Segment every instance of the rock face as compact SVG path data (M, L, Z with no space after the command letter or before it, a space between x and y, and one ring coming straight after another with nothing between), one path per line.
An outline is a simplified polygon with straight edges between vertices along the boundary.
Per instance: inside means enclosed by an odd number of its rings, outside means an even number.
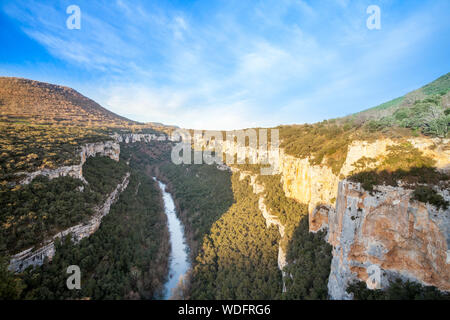
M355 141L349 146L347 156L339 174L334 174L330 168L324 165L311 165L307 158L301 159L285 154L281 149L280 154L280 172L282 176L283 185L286 196L293 198L302 203L308 204L310 215L319 205L335 205L340 180L344 177L348 176L355 168L354 163L363 157L374 158L386 154L388 147L396 144L395 141L388 139L381 139L373 142L361 141ZM436 161L436 168L443 170L450 171L450 148L442 147L450 144L449 140L443 140L438 143L437 139L432 139L416 138L408 140L411 144L423 152L424 156L428 156ZM436 142L437 148L431 148Z
M87 183L82 174L82 168L88 157L99 156L106 156L116 161L119 161L120 151L120 146L117 142L111 141L91 143L81 146L80 157L80 162L78 165L57 167L56 169L43 169L31 173L23 172L16 173L18 175L26 177L20 181L20 184L28 184L35 178L40 175L45 176L51 179L57 178L63 176L69 176L81 180L86 183Z
M122 134L115 133L112 137L116 142L121 143L130 143L141 142L160 141L167 141L168 139L167 135L163 134L158 135L156 134L136 134L132 133Z
M308 159L298 159L280 152L280 171L286 196L308 204L310 228L311 233L328 228L328 240L333 246L333 257L329 282L329 294L332 299L348 299L353 298L346 293L347 284L356 279L366 281L369 288L381 288L387 286L389 278L396 277L417 281L423 284L435 286L442 290L450 290L450 243L449 210L439 210L435 207L411 200L411 190L390 187L378 186L376 194L371 195L358 185L342 179L355 169L353 164L364 156L370 158L375 158L386 153L387 147L395 144L393 140L385 139L370 143L363 141L355 141L349 147L346 160L339 174L335 175L329 167L322 165L310 165ZM450 167L450 151L448 147L448 140L441 141L435 148L429 148L438 142L430 139L410 139L411 144L436 161L437 168L446 172ZM371 276L375 271L381 274L380 279L375 281ZM440 192L448 202L448 191L444 190Z
M110 193L102 205L95 209L95 213L91 218L88 223L77 225L62 231L43 243L41 245L36 251L34 247L23 251L13 256L10 261L9 269L16 272L20 272L24 270L29 266L33 266L42 265L46 256L51 260L55 253L55 247L54 242L56 239L71 235L73 241L77 242L95 232L99 228L102 218L108 214L113 203L117 200L120 193L124 191L128 185L130 173L127 173L120 184L118 184L114 191Z
M368 287L381 288L387 286L389 278L398 277L419 282L426 285L432 285L442 290L450 291L450 265L448 260L450 243L450 209L444 210L411 199L412 190L404 189L400 187L378 186L373 194L363 190L359 184L343 180L339 185L338 197L336 206L336 210L330 210L328 219L329 225L328 241L333 245L333 255L332 266L328 285L330 297L334 299L347 299L351 298L345 290L350 282L356 279L366 281ZM439 192L448 200L448 191ZM379 275L370 276L376 269Z
M333 256L328 286L331 299L352 299L345 291L349 283L357 279L365 281L369 288L382 288L388 285L390 278L397 277L435 286L442 290L450 291L450 225L449 210L439 210L431 205L418 202L411 199L412 190L382 186L378 186L373 195L362 189L360 185L343 179L356 169L355 164L361 157L374 158L385 155L389 146L398 143L389 139L381 139L373 142L355 141L349 146L346 159L339 173L335 174L327 165L311 165L308 158L300 159L286 154L280 149L276 174L280 174L286 196L308 205L310 231L328 230L327 240L333 245ZM414 138L407 140L425 155L435 160L437 168L442 171L450 171L450 155L449 140ZM284 228L265 208L262 194L263 186L256 184L256 177L251 177L251 183L256 194L261 194L260 209L268 224L276 224L282 236ZM224 142L221 149L225 152L237 151L232 143ZM280 270L287 263L280 245L279 262ZM442 196L449 202L448 190L439 190ZM256 158L259 154L253 149L247 154L252 158ZM203 140L200 145L208 145Z

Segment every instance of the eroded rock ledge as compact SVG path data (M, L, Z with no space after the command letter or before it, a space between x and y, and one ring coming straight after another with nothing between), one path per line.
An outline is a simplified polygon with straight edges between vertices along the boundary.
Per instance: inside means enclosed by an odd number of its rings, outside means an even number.
M55 253L55 249L54 240L70 235L73 241L77 242L84 238L89 236L99 228L102 218L108 214L113 203L117 200L119 196L128 186L130 173L127 173L120 184L118 184L114 191L110 193L104 203L95 209L95 213L86 224L79 224L60 232L40 245L35 251L35 247L30 248L19 253L13 256L10 261L9 269L16 272L20 272L24 270L29 266L35 266L42 265L46 257L47 257L51 260Z
M81 146L81 150L79 154L80 158L80 163L76 165L59 167L55 169L44 169L35 171L30 173L28 172L19 172L15 174L18 176L26 176L20 182L20 184L28 184L38 176L45 176L52 179L64 176L69 176L81 180L86 183L87 183L83 176L82 171L83 165L89 157L98 156L106 156L116 161L119 161L120 151L120 146L117 142L111 141L101 142L91 143Z
M388 285L390 279L396 277L416 281L426 285L432 285L444 291L450 291L450 210L438 209L431 205L418 202L411 199L412 191L401 187L376 186L374 194L366 191L358 184L342 179L355 169L354 163L363 157L375 158L386 153L388 147L395 144L393 140L385 139L372 142L356 141L349 146L347 157L339 174L334 174L330 168L324 165L311 165L308 159L300 159L281 153L280 168L285 195L308 205L310 231L328 230L328 241L333 247L333 257L328 285L330 298L335 299L351 299L346 290L349 283L357 279L366 282L369 288L382 288ZM430 139L416 138L408 141L436 162L436 167L442 171L448 171L450 167L450 151L448 140L436 141ZM369 267L381 270L381 278L379 282L373 283L368 271ZM449 202L448 190L436 190L440 194ZM435 142L437 147L431 148Z
M334 299L349 299L353 298L346 292L347 285L357 279L364 281L370 289L387 287L389 280L398 277L407 280L417 281L426 285L431 285L446 291L450 291L450 210L438 209L432 205L419 202L412 199L412 190L405 189L400 187L378 186L373 193L364 190L359 183L344 180L339 183L338 196L335 209L330 210L328 214L328 222L329 228L328 241L333 247L333 257L328 286L330 297ZM368 276L376 270L381 270L379 279ZM448 190L439 192L448 202L449 198Z
M376 158L387 154L389 147L399 143L390 139L380 139L372 142L364 141L355 141L349 145L346 159L339 173L335 174L326 164L311 165L308 158L295 158L280 150L278 172L281 176L284 191L286 196L308 205L310 231L328 230L327 240L333 245L333 257L328 287L331 299L352 299L346 292L349 283L354 280L366 281L369 288L384 288L388 283L390 278L397 277L435 286L441 290L450 291L450 210L439 209L429 204L420 203L410 198L412 191L401 187L376 186L373 194L362 189L360 184L344 180L356 169L355 164L361 157ZM450 151L448 139L410 138L408 142L435 161L438 170L450 172ZM381 271L381 280L374 284L369 277L371 265ZM236 151L234 145L224 143L223 147L224 153ZM448 190L436 190L445 200L450 201ZM254 190L257 194L261 192L261 187L252 180ZM257 155L257 150L250 150L253 156ZM271 221L268 212L269 222L277 225L276 221ZM267 212L261 205L261 213ZM279 254L279 267L282 260Z

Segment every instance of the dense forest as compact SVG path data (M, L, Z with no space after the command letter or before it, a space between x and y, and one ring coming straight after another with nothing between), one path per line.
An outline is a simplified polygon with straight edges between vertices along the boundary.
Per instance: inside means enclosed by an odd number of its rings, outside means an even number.
M365 283L360 281L357 281L349 285L347 292L352 294L354 300L450 300L450 293L440 291L434 287L430 286L425 286L418 283L406 280L406 282L398 278L389 282L389 286L382 290L378 289L374 290L368 289Z
M160 296L167 273L167 268L169 247L166 220L160 200L160 192L154 181L149 177L133 172L128 187L121 195L117 203L113 205L109 214L103 218L100 228L91 236L83 239L77 244L72 242L69 237L57 242L56 247L56 253L51 262L47 262L42 266L34 269L28 268L14 280L10 280L11 285L19 282L16 287L21 290L17 297L25 299L137 299L145 298L150 299ZM79 265L82 275L81 290L68 290L66 286L67 275L66 270L69 265Z
M4 282L0 289L0 296L7 298L36 299L123 299L156 298L160 296L167 274L169 245L167 226L159 189L152 178L133 168L129 168L123 160L117 162L106 157L94 157L87 160L83 167L83 174L88 183L84 184L79 180L68 177L63 177L51 180L39 177L27 185L14 190L6 189L1 201L7 201L3 210L9 209L11 214L23 224L11 225L15 220L10 220L12 233L7 234L10 246L4 249L21 248L38 243L45 236L89 218L96 206L104 201L105 197L121 182L125 174L131 170L130 182L127 188L112 207L108 215L103 218L99 229L89 237L83 239L78 243L73 243L69 237L56 241L56 253L52 260L37 268L29 268L20 274L14 275L7 270L6 250L2 254L0 277L4 278ZM82 273L82 290L68 290L66 286L67 270L68 265L79 265ZM35 210L31 222L22 218L23 214L28 218L30 210ZM39 226L49 228L47 233L40 231Z
M301 220L298 227L295 230L288 246L287 259L288 264L284 269L287 275L285 278L286 291L284 295L284 299L307 300L323 300L328 298L328 289L327 287L330 270L332 255L331 256L332 246L325 241L326 231L320 231L316 233L309 232L308 216L306 215Z
M86 220L94 213L95 207L101 204L109 193L121 182L127 171L127 165L123 162L117 162L106 157L94 157L87 160L83 167L83 173L89 185L84 185L80 180L70 177L61 177L51 180L46 177L39 176L27 185L19 185L12 187L4 186L0 188L0 221L1 225L0 240L1 245L0 250L8 250L10 255L37 244L63 230Z
M276 299L281 297L282 287L281 273L278 269L277 262L279 235L275 227L266 228L266 223L258 208L258 198L253 192L247 181L239 181L239 176L235 173L232 178L233 193L236 201L226 213L213 225L209 234L204 237L202 248L196 261L192 276L190 291L192 299Z
M7 189L1 191L0 203L1 249L4 254L6 249L11 255L39 243L60 231L76 224L90 217L93 213L93 208L96 203L96 198L94 193L79 190L84 185L80 180L69 177L63 177L51 180L45 177L38 177L28 185L18 187L13 190Z

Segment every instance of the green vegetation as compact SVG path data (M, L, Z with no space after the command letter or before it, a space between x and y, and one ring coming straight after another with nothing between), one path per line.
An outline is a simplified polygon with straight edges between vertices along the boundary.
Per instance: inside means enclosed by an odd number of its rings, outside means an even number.
M413 199L420 201L424 203L429 203L437 207L437 208L441 208L445 210L448 208L449 204L444 198L433 189L431 187L425 186L418 186L414 191L413 195Z
M78 189L83 185L80 180L69 177L63 177L51 180L45 177L37 177L28 185L16 187L12 190L5 188L0 191L0 221L1 225L0 242L12 254L37 244L60 231L76 224L93 214L92 207L96 203L95 195L87 191L82 192Z
M127 167L125 163L112 160L106 157L95 157L87 160L83 167L83 172L89 184L85 186L80 180L70 177L62 177L51 180L40 175L27 185L18 185L12 188L1 186L0 191L0 223L1 228L0 239L6 250L11 254L38 244L64 229L68 228L86 220L93 214L94 207L102 202L111 191L121 182L127 171Z
M119 183L121 183L124 177L129 170L129 169L125 162L123 161L116 162L108 157L89 157L83 166L83 176L88 183L88 189L92 192L96 194L99 199L103 199L116 188Z
M347 288L347 292L353 294L355 300L450 300L450 293L445 293L440 291L434 287L430 286L424 286L418 283L409 281L404 282L400 278L390 282L390 284L385 290L374 290L368 289L365 283L360 281L353 283Z
M56 253L51 263L46 263L41 267L34 269L29 268L20 276L26 288L21 295L21 299L78 299L82 298L97 299L137 299L141 298L150 299L158 296L161 292L167 271L167 260L169 248L166 220L161 203L159 189L151 178L133 171L128 187L121 195L117 203L113 205L109 214L103 218L101 226L95 233L75 244L68 238L56 245ZM82 275L81 290L68 290L66 286L67 275L66 270L69 265L79 265Z
M236 201L226 213L213 225L209 234L204 237L202 249L197 259L192 276L190 292L192 299L275 299L281 297L281 273L278 269L277 262L278 243L279 237L278 232L273 226L267 230L264 219L258 209L258 198L253 192L247 181L239 181L239 175L234 174L232 178L233 191Z
M426 95L431 95L436 94L443 95L450 91L450 73L447 73L429 84L428 84L421 88Z
M396 110L393 114L382 118L379 120L371 120L368 125L370 131L381 131L396 126L411 129L413 133L419 132L425 135L435 137L440 137L445 138L448 134L448 129L450 125L450 116L442 105L442 95L431 95L421 100L417 100L412 105L402 106Z
M7 257L0 257L0 300L12 300L19 299L22 292L24 288L22 281L18 277L14 275L14 273L8 270L9 260Z
M10 123L0 122L0 130L2 134L0 138L0 183L5 186L8 181L15 179L14 174L21 171L30 172L45 168L52 169L57 167L78 164L80 163L79 150L80 145L93 142L107 140L109 137L97 131L92 129L69 126L39 125L27 123Z
M384 185L398 186L398 180L411 186L416 186L420 184L446 185L449 180L449 176L436 170L434 160L426 156L420 151L409 143L402 144L388 147L386 156L380 159L363 158L356 164L357 170L364 170L359 172L355 173L348 177L350 181L360 182L365 190L372 191L375 185ZM374 168L364 169L365 165L369 164L379 163Z
M287 258L288 264L284 269L288 276L285 277L286 292L284 295L284 299L315 300L328 298L328 290L327 286L332 256L331 253L332 247L325 240L325 232L321 231L314 233L309 232L308 216L303 216L298 227L295 231L288 247Z

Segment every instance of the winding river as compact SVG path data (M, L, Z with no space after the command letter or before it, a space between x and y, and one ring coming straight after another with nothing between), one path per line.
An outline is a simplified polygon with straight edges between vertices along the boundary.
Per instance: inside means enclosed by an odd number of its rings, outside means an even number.
M169 262L169 276L167 281L165 284L163 299L167 300L172 297L173 291L190 267L189 254L188 255L189 249L184 234L184 228L177 216L174 202L170 193L166 192L166 185L160 181L154 178L158 183L162 193L166 213L168 220L168 226L170 237L171 250Z

